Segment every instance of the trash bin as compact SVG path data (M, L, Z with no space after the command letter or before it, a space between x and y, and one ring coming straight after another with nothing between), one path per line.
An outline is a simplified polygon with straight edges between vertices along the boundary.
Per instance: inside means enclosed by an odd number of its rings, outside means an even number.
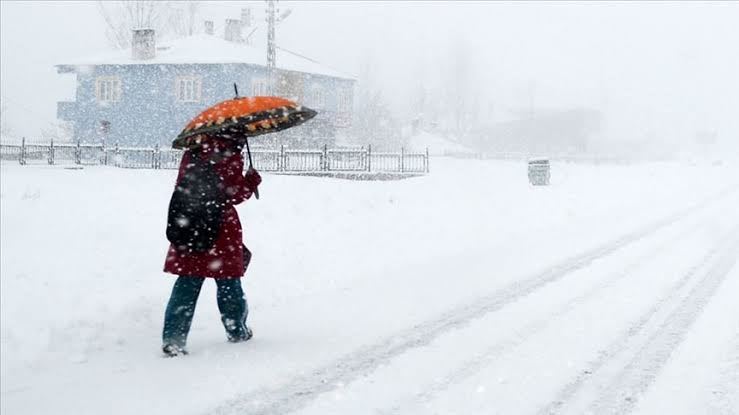
M528 160L528 174L529 182L533 185L539 186L542 185L548 185L550 180L550 161L546 158L533 158Z

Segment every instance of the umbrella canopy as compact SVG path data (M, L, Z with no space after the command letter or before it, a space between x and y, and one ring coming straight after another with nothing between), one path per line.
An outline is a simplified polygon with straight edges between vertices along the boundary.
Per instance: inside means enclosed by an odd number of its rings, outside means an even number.
M282 130L299 125L316 116L317 112L294 102L283 98L266 96L256 97L239 97L221 102L207 109L191 120L174 141L171 147L179 149L195 147L199 145L202 135L214 135L229 139L240 140L259 135Z

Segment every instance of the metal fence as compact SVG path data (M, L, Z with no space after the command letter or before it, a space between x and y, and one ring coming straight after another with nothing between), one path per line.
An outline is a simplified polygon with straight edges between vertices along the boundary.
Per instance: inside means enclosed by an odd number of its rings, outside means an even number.
M334 171L367 171L370 166L369 163L369 153L363 150L356 150L334 149L332 150L328 150L327 158L328 164L327 169Z
M331 149L325 146L321 149L301 150L283 148L276 149L252 149L252 158L255 169L263 171L286 172L319 172L323 171L350 172L380 172L425 173L429 172L429 159L428 150L424 153L407 153L404 149L397 153L373 153L371 146L351 149ZM24 138L21 144L0 144L0 160L18 162L22 165L29 164L42 164L59 165L70 164L93 165L105 165L127 168L178 169L182 154L182 150L164 149L157 147L105 147L100 144L65 143L61 144L53 143L43 144L26 142Z

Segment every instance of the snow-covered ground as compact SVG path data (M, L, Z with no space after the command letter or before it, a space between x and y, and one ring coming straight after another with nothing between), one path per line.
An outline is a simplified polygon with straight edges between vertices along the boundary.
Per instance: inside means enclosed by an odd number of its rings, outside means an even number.
M248 201L239 209L254 259L245 281L255 339L245 344L227 344L218 316L213 283L204 286L189 341L190 357L164 360L159 353L161 322L173 277L163 274L166 208L176 172L89 167L82 170L3 164L0 168L1 413L6 414L199 414L211 413L392 414L593 413L737 413L739 406L739 266L739 169L731 165L659 163L622 166L554 163L551 187L529 187L524 163L433 159L430 176L394 182L362 182L266 175L261 189L262 199Z

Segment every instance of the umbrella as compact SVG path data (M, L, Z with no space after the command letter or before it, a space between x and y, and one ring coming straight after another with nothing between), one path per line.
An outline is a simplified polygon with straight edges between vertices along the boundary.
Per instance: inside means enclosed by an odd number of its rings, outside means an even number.
M199 146L204 135L208 135L245 142L249 159L250 167L252 167L252 160L248 142L248 137L279 131L302 124L316 116L317 112L287 99L272 96L238 97L237 84L233 84L237 97L219 103L203 111L189 122L184 129L172 143L172 147L176 149L194 148Z
M239 140L272 132L280 131L303 123L316 116L316 111L299 105L292 101L283 98L267 96L247 97L240 97L221 102L207 109L191 120L173 142L172 147L179 149L197 147L200 141L194 138L204 134Z

